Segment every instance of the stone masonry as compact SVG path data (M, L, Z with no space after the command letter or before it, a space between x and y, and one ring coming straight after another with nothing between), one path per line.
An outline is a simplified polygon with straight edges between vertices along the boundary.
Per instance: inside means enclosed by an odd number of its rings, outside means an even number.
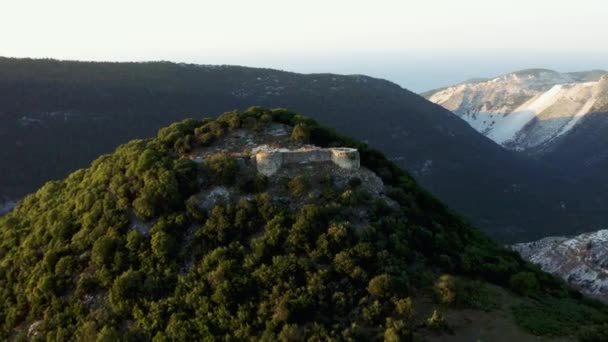
M297 164L321 162L332 162L342 168L349 169L355 169L360 167L360 157L357 149L341 147L342 148L321 148L310 146L297 149L262 149L255 154L257 170L264 175L269 176L277 172L283 165L292 164Z

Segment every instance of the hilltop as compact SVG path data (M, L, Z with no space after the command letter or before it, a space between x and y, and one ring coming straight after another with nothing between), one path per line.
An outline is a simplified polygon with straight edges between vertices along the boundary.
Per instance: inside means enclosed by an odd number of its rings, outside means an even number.
M499 246L417 185L413 178L369 146L318 125L314 120L282 109L270 110L256 107L243 112L227 112L214 119L188 119L161 129L155 139L133 140L64 179L50 182L21 201L13 211L0 218L0 284L1 337L15 340L28 339L106 341L233 339L260 340L386 340L439 339L451 336L465 338L537 340L532 334L567 337L601 338L608 311L603 305L586 299L555 278L524 261L515 253ZM270 172L262 162L280 157L282 162Z
M43 185L46 181L63 178L77 169L88 166L97 156L108 153L129 140L151 137L160 128L189 117L203 117L236 109L243 110L253 105L288 108L310 115L317 121L367 143L413 175L426 189L500 241L511 242L540 238L545 234L570 234L597 221L605 223L603 210L588 213L588 195L582 201L571 195L579 190L570 186L568 179L557 178L543 166L502 148L441 107L389 81L359 75L301 74L268 69L227 66L181 64L165 62L135 63L110 63L0 58L0 159L4 162L0 182L0 208L6 201L7 206Z

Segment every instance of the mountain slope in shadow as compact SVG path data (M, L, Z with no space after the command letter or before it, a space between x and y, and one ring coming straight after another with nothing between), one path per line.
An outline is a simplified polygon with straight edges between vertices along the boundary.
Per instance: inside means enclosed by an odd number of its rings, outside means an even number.
M18 197L38 187L47 180L59 178L87 164L94 158L131 139L151 136L161 127L184 118L259 105L269 107L287 107L312 116L320 122L366 142L412 173L423 186L497 239L510 242L589 229L598 222L605 222L603 214L591 217L583 214L584 196L578 196L567 180L556 178L550 170L502 148L480 134L446 110L391 82L358 75L300 74L267 69L259 69L234 66L208 66L167 63L101 63L1 58L0 63L0 158L5 161L0 182L0 194Z

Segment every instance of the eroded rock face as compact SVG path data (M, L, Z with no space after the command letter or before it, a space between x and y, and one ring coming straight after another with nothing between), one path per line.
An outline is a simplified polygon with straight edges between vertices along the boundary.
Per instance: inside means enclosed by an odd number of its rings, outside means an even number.
M517 150L525 150L549 144L559 137L570 132L587 114L597 112L608 96L606 92L606 77L599 71L576 73L559 73L554 71L538 69L516 72L488 80L467 82L426 94L429 100L443 106L469 123L473 128L503 146Z
M35 338L40 336L40 329L43 323L43 321L41 320L33 322L30 326L29 326L27 335L29 339L30 338Z
M209 210L216 206L216 205L223 204L230 202L231 195L230 191L226 188L222 186L218 186L213 188L207 192L202 200L201 204L201 208L206 209L204 210Z
M512 248L518 252L526 259L540 266L543 270L561 277L583 293L608 303L608 230L601 230L596 232L588 233L569 238L565 237L548 237L538 241L513 245Z

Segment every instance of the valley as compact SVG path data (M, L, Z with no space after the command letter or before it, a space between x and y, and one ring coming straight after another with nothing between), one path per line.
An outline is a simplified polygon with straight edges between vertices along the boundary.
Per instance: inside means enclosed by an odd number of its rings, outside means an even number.
M473 128L504 147L535 159L575 183L579 189L583 189L594 210L602 210L608 198L607 176L605 172L608 161L608 141L605 133L608 126L608 116L606 112L608 100L608 73L601 70L572 73L561 73L544 69L532 69L512 73L492 79L478 80L424 93L428 99L445 107L464 120ZM598 230L597 225L586 227L581 235L567 234L561 237L549 233L541 240L516 244L511 247L526 259L540 266L543 270L559 276L587 295L606 301L608 300L608 245L607 230Z
M565 177L556 174L538 162L504 149L443 108L391 82L359 75L300 74L268 69L159 62L149 63L106 63L0 58L0 158L5 161L0 191L12 198L19 198L50 180L58 179L86 165L98 155L107 153L130 139L150 137L161 127L177 120L257 105L272 107L287 107L312 116L320 122L358 138L384 153L409 172L427 189L493 237L506 243L525 241L541 238L548 233L558 235L584 231L590 227L601 227L608 215L594 204L600 200Z
M492 79L478 80L424 93L426 98L447 108L465 121L473 128L506 148L530 157L550 168L552 173L557 174L578 184L577 188L586 188L592 202L608 193L608 177L604 171L608 164L608 137L605 133L608 126L608 77L606 71L600 70L581 72L561 73L544 69L532 69L512 73Z
M464 122L445 110L390 82L357 75L347 76L326 74L304 75L271 70L238 67L163 63L128 63L116 64L0 59L0 108L0 140L4 141L0 154L7 161L0 188L7 197L2 202L0 213L8 211L16 204L8 198L21 197L46 181L59 178L129 139L149 136L161 125L193 115L255 104L291 107L313 115L319 121L343 130L382 151L393 161L406 169L425 187L498 241L509 243L537 240L549 236L570 236L603 228L608 219L604 208L608 198L608 180L601 166L608 163L608 137L601 132L608 124L601 113L588 113L603 106L602 90L606 81L605 72L559 73L542 69L517 72L489 80L475 80L424 95L454 111ZM93 72L96 77L84 83L83 77ZM30 75L32 67L39 72Z

